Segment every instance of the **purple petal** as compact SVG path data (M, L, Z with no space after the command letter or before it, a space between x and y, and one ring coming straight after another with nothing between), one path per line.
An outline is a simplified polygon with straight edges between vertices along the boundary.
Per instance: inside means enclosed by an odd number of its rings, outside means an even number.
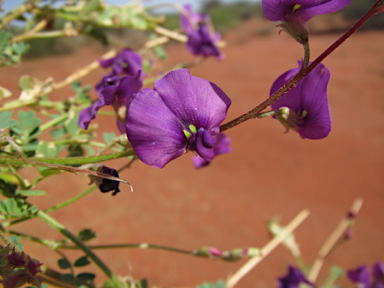
M221 60L224 60L224 55L218 48L216 44L220 39L220 35L216 33L211 33L207 25L205 24L200 24L198 30L194 30L188 33L187 47L190 52L195 55L200 55L204 57L208 57L212 56L216 57Z
M316 287L310 282L309 282L299 269L292 266L289 266L289 271L287 275L278 279L278 288L298 288L301 283L305 283L311 286L312 287Z
M362 288L370 288L370 282L369 269L365 266L360 266L355 270L351 270L347 272L348 277L352 282L363 285Z
M217 155L225 154L231 152L230 143L230 138L223 133L219 133L216 137L216 142L214 146L213 147L214 157L219 156ZM195 168L199 169L206 166L210 164L210 162L199 156L195 156L192 158Z
M100 101L98 100L89 107L86 108L82 110L79 114L79 118L78 125L83 129L88 129L88 127L92 119L93 120L96 116L97 112L100 108L104 106L104 104Z
M343 8L349 4L352 0L263 0L262 2L264 13L267 19L271 21L287 21L293 16L303 22L307 22L311 18L317 15L325 14L335 12ZM295 8L296 4L301 6L299 8Z
M130 49L126 48L119 54L112 58L106 59L99 59L100 66L104 68L112 68L114 74L119 75L124 74L128 75L133 76L137 74L139 70L142 70L142 58L140 54L134 52Z
M327 87L330 77L330 71L321 63L300 82L274 103L271 106L273 110L283 107L287 107L295 111L295 113L301 117L304 112L306 116L302 118L302 122L296 126L298 132L303 138L314 139L321 139L326 137L330 133L331 127L331 119L329 105L327 95ZM283 86L295 75L299 72L300 68L295 68L280 76L273 84L270 93L271 95L276 92L279 88Z
M117 90L118 99L119 105L123 105L128 106L132 99L135 94L139 92L143 85L143 83L141 75L141 70L139 70L135 76L126 76L122 77L119 83Z
M374 283L372 288L379 288L384 287L384 264L380 262L377 262L373 267L373 273Z
M225 119L227 111L231 103L230 99L220 88L206 80L191 75L187 69L178 69L169 73L154 83L154 88L159 94L165 104L185 128L192 124L198 129L203 128L211 133L211 135L215 135L219 133L219 125Z
M126 126L127 135L130 142L139 159L145 163L153 167L162 168L170 161L180 156L186 152L187 140L183 132L184 127L171 111L157 91L147 88L143 88L133 99L127 111Z
M327 88L330 77L330 72L321 62L316 68L307 75L302 84L301 99L301 111L307 111L307 115L304 119L304 124L299 126L298 132L303 138L314 139L321 139L326 137L330 133L332 124L327 94Z
M205 16L199 14L194 12L189 4L187 4L183 6L183 10L181 14L180 15L180 25L187 34L196 29L196 28L198 24Z
M210 135L208 131L207 131L202 128L200 128L197 133L196 138L196 152L197 152L199 156L208 161L212 161L214 157L214 152L212 148L216 141L214 137Z

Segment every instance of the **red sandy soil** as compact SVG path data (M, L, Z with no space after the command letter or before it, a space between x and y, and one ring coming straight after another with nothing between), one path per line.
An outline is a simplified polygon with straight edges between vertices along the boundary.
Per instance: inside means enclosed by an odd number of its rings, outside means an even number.
M384 262L384 94L384 32L365 32L354 35L323 62L333 74L328 88L334 126L330 136L320 141L303 140L294 132L284 133L284 129L275 119L251 120L226 132L232 139L233 153L216 158L210 167L197 171L191 165L191 153L169 163L162 171L138 162L120 175L134 185L134 193L130 193L128 187L122 186L122 192L116 196L94 192L71 206L51 214L70 230L76 232L88 227L98 232L98 237L90 244L129 243L145 242L187 249L213 246L224 251L242 247L262 247L271 239L266 227L266 221L277 215L285 225L304 209L311 210L310 216L295 232L305 262L312 264L320 248L330 234L345 216L355 198L364 197L364 205L357 217L352 239L339 247L327 258L318 283L322 283L331 265L338 265L349 270L363 264L370 265L380 260ZM277 29L269 36L256 36L258 27L248 26L227 36L226 59L221 62L211 58L191 69L191 73L215 83L229 95L233 102L228 115L228 121L249 110L268 97L271 84L280 74L296 66L302 55L302 48L284 33L277 35ZM215 282L235 272L245 262L229 263L156 250L121 249L96 252L117 275L131 275L136 279L147 277L151 286L162 287L191 287L205 281ZM17 67L2 68L0 82L9 89L16 87L19 76L29 74L42 80L50 76L58 81L102 55L105 51L95 44L71 55L28 61ZM276 287L276 278L286 274L288 264L294 264L293 258L285 247L279 246L240 282L237 287ZM44 209L76 195L88 187L88 178L83 175L55 175L38 186L49 193L44 197L33 199L33 203ZM47 239L61 239L61 235L37 219L16 225L12 229ZM59 256L43 246L24 241L27 253L58 270L56 262ZM324 35L311 37L312 60L341 35ZM170 61L166 67L181 61L187 62L193 59L181 44L169 47ZM98 116L98 122L103 132L117 132L112 117ZM105 72L100 70L86 77L83 83L95 84ZM74 93L68 88L55 93L56 97L70 97ZM81 253L69 252L70 259L80 258ZM97 272L97 283L105 279L101 272ZM125 163L120 160L109 164L118 167ZM342 280L343 287L353 287L348 281ZM86 270L99 271L92 266Z

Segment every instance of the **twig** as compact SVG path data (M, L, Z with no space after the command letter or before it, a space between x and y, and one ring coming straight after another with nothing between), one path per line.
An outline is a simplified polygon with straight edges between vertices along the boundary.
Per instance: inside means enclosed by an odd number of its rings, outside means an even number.
M309 214L309 210L302 210L282 231L282 232L277 235L260 250L260 256L253 257L249 260L234 274L227 280L226 284L226 288L232 288L248 273L259 263L271 252L291 233L307 218Z
M308 276L308 281L315 282L322 266L326 257L328 256L332 249L340 238L345 232L348 227L350 226L351 220L348 216L342 220L326 241L320 250L316 259ZM363 198L357 198L353 203L348 213L355 216L359 211L363 203Z
M83 68L70 75L64 80L61 82L57 83L53 85L53 89L57 90L73 82L74 81L79 79L90 73L93 70L98 69L100 65L98 60L94 61ZM113 49L104 54L101 58L104 59L111 58L115 56L117 52Z
M19 42L30 38L39 31L45 28L48 23L49 22L45 19L38 23L30 30L20 35L13 37L12 42L13 43Z

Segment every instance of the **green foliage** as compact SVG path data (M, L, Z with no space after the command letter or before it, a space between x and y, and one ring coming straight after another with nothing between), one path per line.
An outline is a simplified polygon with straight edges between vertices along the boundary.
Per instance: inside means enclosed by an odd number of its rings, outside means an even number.
M78 234L78 237L80 241L88 241L95 238L96 237L96 233L94 232L90 229L85 229L81 230Z
M220 280L216 283L204 283L200 285L196 286L196 288L225 288L226 286L225 282L221 280Z
M62 259L58 259L58 265L60 268L61 269L68 269L72 267L71 263L65 258L60 258Z
M8 198L12 198L16 196L17 186L17 185L7 182L2 179L0 179L0 194Z
M81 273L77 275L76 278L77 279L87 283L92 283L92 282L96 276L95 274L91 273Z
M27 50L30 47L23 42L14 43L11 43L12 35L6 31L1 29L0 34L0 67L18 63L20 62L23 55Z
M6 219L9 218L15 218L26 217L35 214L38 210L36 206L32 206L27 203L26 203L24 199L9 198L4 200L0 201L0 213L2 213Z
M66 283L72 284L75 283L75 277L71 274L67 273L69 274L65 274L61 275L61 280Z
M24 247L23 246L20 242L21 241L21 237L15 235L11 235L9 238L10 240L15 246L17 248L21 251L22 251Z
M75 261L74 266L77 267L81 267L89 265L91 262L89 261L87 256L83 256L81 257Z
M28 155L33 155L38 145L38 141L36 137L41 134L41 130L38 128L41 123L41 119L37 118L34 111L20 111L18 115L19 121L14 124L11 129L11 135L15 137L16 141L21 147L23 151L28 153Z
M139 288L149 288L148 281L148 280L144 278L145 279L141 279L140 281L140 285L141 287Z
M16 122L15 120L10 119L13 113L14 112L7 111L3 111L5 112L0 112L0 129L8 128L13 126Z

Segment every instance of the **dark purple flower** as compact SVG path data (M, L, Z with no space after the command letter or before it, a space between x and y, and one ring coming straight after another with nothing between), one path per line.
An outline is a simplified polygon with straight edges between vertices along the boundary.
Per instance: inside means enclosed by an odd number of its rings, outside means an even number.
M219 133L216 137L216 142L214 146L213 147L214 157L218 156L219 155L229 153L231 152L230 143L231 142L229 137L222 133ZM210 162L199 156L194 156L192 160L194 165L197 169L199 169L206 166L210 164Z
M125 133L125 128L124 126L126 109L135 94L140 90L143 85L141 75L141 71L140 71L134 76L125 76L121 78L118 76L112 76L110 75L103 78L102 85L98 91L99 99L90 106L81 111L79 117L79 126L84 129L88 129L91 120L95 118L98 110L102 107L108 105L112 105L117 114L117 122L119 129L122 133Z
M321 139L326 137L330 133L331 127L331 119L329 105L327 95L327 87L330 77L330 71L324 65L320 63L301 81L293 88L271 105L272 109L277 111L276 116L287 129L291 129L299 133L302 138L315 139ZM300 67L288 71L280 76L273 84L270 93L271 95L284 85L294 76L299 72ZM301 61L298 65L301 66Z
M271 21L280 21L284 22L280 26L301 43L308 41L308 31L305 24L308 20L317 15L326 14L338 11L348 5L352 0L262 0L262 3L265 16Z
M212 161L214 157L213 147L217 144L215 137L220 131L220 123L224 120L231 101L223 91L214 84L206 80L191 75L187 69L178 69L169 73L154 83L154 89L144 88L134 97L127 111L126 128L128 138L139 159L153 167L162 168L170 161L184 154L189 150L195 151L201 157L208 161Z
M100 59L98 64L104 68L112 68L112 75L124 75L135 76L142 68L142 58L140 54L134 52L127 48L122 50L122 52L116 56L112 58L106 59Z
M315 285L308 281L306 277L302 274L301 270L292 266L289 266L289 270L287 275L278 279L278 288L298 288L301 283L305 283L312 287L316 287Z
M190 5L184 5L183 10L180 16L180 24L183 29L186 33L188 37L187 45L187 49L193 54L197 56L202 55L200 56L207 57L214 56L221 60L224 59L224 54L218 49L217 44L221 39L220 35L214 31L209 15L203 14L203 15L193 12Z
M114 190L114 191L111 196L115 196L119 191L120 193L119 186L120 181L117 181L105 178L99 177L94 175L90 175L91 182L90 184L94 183L95 184L99 187L100 191L104 193ZM115 169L111 168L108 167L101 164L92 164L91 170L97 171L111 176L118 177L119 177L118 173Z
M221 38L219 34L211 31L208 25L204 23L201 23L196 31L194 30L188 34L187 48L192 54L196 55L200 55L204 57L208 57L212 56L216 57L220 60L224 60L224 55L217 46L217 42L219 42Z
M347 273L349 279L353 282L359 285L360 288L384 288L384 264L380 262L378 262L373 266L372 273L372 277L373 279L372 284L370 280L369 270L367 266L361 266L357 268L354 270L349 270Z

